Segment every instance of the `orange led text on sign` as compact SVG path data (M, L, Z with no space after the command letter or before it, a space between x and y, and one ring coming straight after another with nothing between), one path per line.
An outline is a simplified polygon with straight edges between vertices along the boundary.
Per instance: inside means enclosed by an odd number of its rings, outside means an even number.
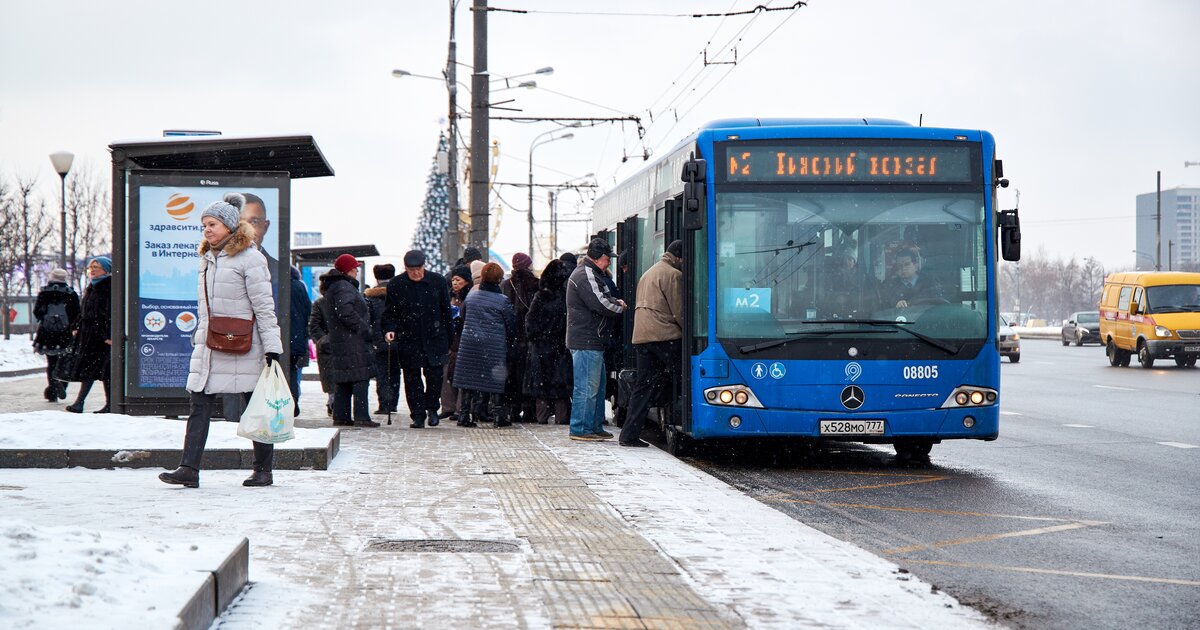
M901 156L870 157L870 166L869 173L873 176L888 176L903 175L932 176L936 175L937 157L933 156L928 157L923 156Z
M845 157L813 156L809 157L805 156L796 157L781 151L776 153L777 163L776 175L782 176L809 175L853 175L855 171L855 161L856 153L852 152Z

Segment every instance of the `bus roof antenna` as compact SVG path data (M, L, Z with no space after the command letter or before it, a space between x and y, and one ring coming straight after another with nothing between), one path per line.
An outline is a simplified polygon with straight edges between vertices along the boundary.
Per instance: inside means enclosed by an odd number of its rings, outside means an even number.
M923 113L919 113L919 120L918 127L923 127Z

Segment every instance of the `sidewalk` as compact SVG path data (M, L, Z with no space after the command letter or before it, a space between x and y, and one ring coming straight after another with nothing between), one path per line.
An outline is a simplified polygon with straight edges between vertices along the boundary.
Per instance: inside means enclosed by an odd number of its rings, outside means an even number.
M448 426L413 431L399 417L391 427L342 431L340 452L327 471L277 471L274 488L241 488L245 471L203 471L197 491L168 487L155 480L156 470L4 470L0 494L10 518L44 525L86 521L94 529L142 532L176 543L206 536L246 536L250 541L250 586L221 619L221 628L400 628L419 627L502 628L983 627L983 617L873 555L802 525L659 450L569 441L564 427L520 425L502 430ZM34 378L0 382L0 404L11 410L48 408L37 400L42 381ZM322 395L306 382L301 426L327 426Z

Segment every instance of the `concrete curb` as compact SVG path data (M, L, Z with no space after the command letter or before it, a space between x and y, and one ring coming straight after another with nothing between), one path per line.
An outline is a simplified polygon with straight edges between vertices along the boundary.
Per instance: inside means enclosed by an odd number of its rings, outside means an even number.
M0 468L40 468L55 469L77 467L92 469L139 468L175 468L182 457L182 449L149 449L145 450L121 449L0 449ZM297 470L304 469L327 470L330 462L339 453L341 432L337 431L326 446L302 449L275 449L274 468L280 470ZM208 470L248 470L253 468L253 449L211 449L204 452L203 469Z
M22 369L9 371L0 371L0 378L26 376L40 374L45 375L47 369L44 367Z
M209 573L204 582L179 612L177 628L189 630L202 630L210 627L213 621L220 616L248 583L249 545L247 538L243 538L220 564L213 569L200 569Z

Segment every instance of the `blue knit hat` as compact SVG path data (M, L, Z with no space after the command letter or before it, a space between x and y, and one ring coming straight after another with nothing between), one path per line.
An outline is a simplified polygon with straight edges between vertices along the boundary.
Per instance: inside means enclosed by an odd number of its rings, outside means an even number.
M238 193L228 193L224 195L224 200L214 202L205 208L201 215L201 219L211 216L223 223L231 232L237 232L241 211L245 203L245 197Z
M106 273L111 273L112 269L112 261L110 257L104 256L95 256L88 262L89 266L93 261L99 263Z

